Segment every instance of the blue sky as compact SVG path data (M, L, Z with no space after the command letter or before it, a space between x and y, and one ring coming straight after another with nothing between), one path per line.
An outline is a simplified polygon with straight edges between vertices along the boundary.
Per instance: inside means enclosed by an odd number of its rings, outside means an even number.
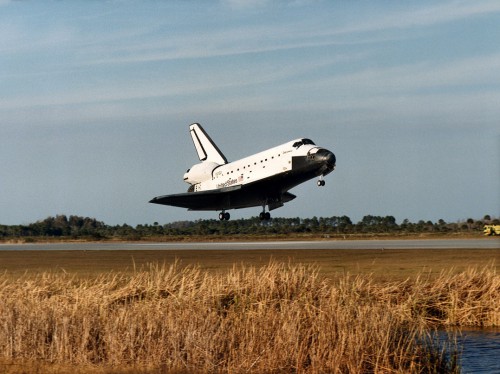
M25 224L56 214L91 216L110 224L166 223L182 219L217 218L216 212L194 212L146 203L154 196L187 191L183 172L198 161L187 129L191 122L200 122L231 161L304 135L337 155L337 170L328 176L326 188L317 188L314 180L291 190L298 198L272 214L276 216L299 217L347 215L356 221L367 215L394 215L397 220L456 220L500 215L500 21L500 1L394 1L302 1L120 1L14 2L0 0L0 224ZM231 211L233 218L256 216L260 208Z

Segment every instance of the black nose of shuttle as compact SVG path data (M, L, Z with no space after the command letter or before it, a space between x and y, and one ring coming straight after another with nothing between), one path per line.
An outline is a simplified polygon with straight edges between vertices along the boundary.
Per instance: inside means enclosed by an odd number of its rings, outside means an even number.
M333 170L335 166L336 162L336 158L334 154L330 151L326 149L320 149L315 155L317 160L327 166L329 170Z

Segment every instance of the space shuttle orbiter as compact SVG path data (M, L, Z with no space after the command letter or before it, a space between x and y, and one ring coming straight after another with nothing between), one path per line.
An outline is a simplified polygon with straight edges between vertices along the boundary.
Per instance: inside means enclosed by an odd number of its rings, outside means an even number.
M190 185L188 192L161 196L153 198L150 203L160 204L186 208L190 210L209 210L220 211L219 220L227 220L231 217L226 210L261 206L260 220L270 220L270 213L265 211L266 205L270 211L280 207L297 196L287 192L294 187L308 180L318 177L317 186L324 186L325 182L322 178L334 170L336 162L336 157L332 152L324 148L316 146L312 140L305 138L300 138L233 162L229 162L200 124L194 123L189 128L200 162L192 166L184 175L184 181Z

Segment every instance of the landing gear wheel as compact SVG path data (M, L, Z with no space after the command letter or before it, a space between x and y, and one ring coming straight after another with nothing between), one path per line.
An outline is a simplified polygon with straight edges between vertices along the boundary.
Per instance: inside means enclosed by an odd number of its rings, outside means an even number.
M269 212L261 212L259 215L259 219L262 221L266 220L266 221L270 220L271 216Z
M317 182L317 186L320 187L325 186L325 184L326 184L324 180L318 180Z
M219 215L219 220L223 221L224 220L228 221L230 218L230 214L227 212L220 212Z

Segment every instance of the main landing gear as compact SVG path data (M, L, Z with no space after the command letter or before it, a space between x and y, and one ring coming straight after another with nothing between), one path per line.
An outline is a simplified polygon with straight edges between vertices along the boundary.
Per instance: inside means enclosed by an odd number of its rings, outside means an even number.
M265 210L259 214L259 219L262 221L267 221L271 219L271 216L269 212L265 212ZM230 214L227 212L223 211L219 213L219 220L222 221L228 221L230 218Z
M269 212L261 212L259 215L259 219L262 221L266 220L266 221L270 220L271 216Z
M318 181L317 180L317 185L318 187L322 187L325 186L326 183L325 182L323 179L323 177L322 175Z
M265 205L263 205L263 210L259 215L259 219L262 221L266 221L270 220L271 216L269 212L265 212Z
M230 218L230 214L227 212L223 211L219 213L219 220L223 221L224 220L228 221Z

